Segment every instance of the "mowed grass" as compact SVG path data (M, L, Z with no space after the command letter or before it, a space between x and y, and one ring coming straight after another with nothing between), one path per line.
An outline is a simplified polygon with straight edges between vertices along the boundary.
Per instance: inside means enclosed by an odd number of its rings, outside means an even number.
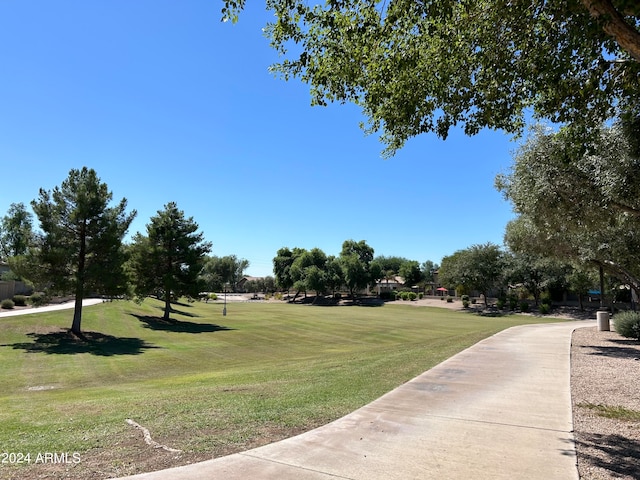
M112 474L126 457L136 455L124 438L139 437L138 450L150 449L124 420L130 418L149 429L155 441L186 452L181 462L207 458L258 445L327 423L356 409L478 341L512 325L555 320L525 316L485 317L438 308L391 305L376 307L352 306L328 307L267 303L229 303L226 318L219 303L176 304L171 323L162 322L161 302L146 300L142 305L121 301L83 308L83 326L87 341L73 340L65 333L71 322L73 310L0 318L0 440L3 451L36 454L40 452L81 452L84 463L95 456L94 470Z

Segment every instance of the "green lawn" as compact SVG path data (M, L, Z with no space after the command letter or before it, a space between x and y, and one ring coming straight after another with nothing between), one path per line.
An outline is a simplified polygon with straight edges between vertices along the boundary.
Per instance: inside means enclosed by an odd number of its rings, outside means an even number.
M83 466L99 477L157 468L158 460L152 465L138 460L150 449L142 441L142 435L124 422L129 417L150 430L155 441L183 450L184 454L161 465L178 464L224 454L278 439L328 422L358 408L481 339L510 326L539 321L558 321L527 316L484 317L445 309L396 305L373 307L328 307L265 303L230 303L226 318L219 303L176 304L175 323L163 323L161 303L148 299L142 305L121 301L84 308L83 321L87 342L70 339L64 330L71 325L72 310L0 318L0 359L2 388L0 394L0 440L3 451L28 453L49 452L81 452ZM5 478L37 467L0 468L0 477ZM77 468L69 474L86 475L88 470Z

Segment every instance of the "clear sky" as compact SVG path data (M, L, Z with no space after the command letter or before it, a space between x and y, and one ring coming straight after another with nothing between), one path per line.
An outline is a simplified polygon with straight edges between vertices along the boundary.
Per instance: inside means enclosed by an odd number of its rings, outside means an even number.
M442 257L475 244L490 242L502 244L505 224L513 217L511 207L493 187L494 176L509 167L516 144L501 132L485 132L470 138L455 130L445 142L430 134L413 140L391 160L380 157L383 146L375 135L365 136L358 124L365 119L353 104L311 108L308 87L296 80L285 82L268 73L268 66L279 59L260 30L271 17L261 1L252 1L236 25L220 22L220 0L0 0L0 216L5 215L10 204L36 199L40 187L49 190L64 181L71 168L93 167L113 193L115 202L124 196L138 213L129 233L144 232L149 219L171 201L198 223L217 256L234 254L250 261L248 275L272 275L272 259L280 247L318 248L337 256L345 239L366 240L377 255L402 256L413 260L441 262Z

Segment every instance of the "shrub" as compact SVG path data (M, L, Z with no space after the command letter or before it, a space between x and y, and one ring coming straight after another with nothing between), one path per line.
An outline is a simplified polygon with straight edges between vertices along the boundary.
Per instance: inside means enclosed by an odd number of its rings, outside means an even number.
M463 308L468 308L469 306L469 300L462 300Z
M44 306L47 302L47 297L42 293L37 292L32 294L29 298L29 302L35 307Z
M453 297L449 296L448 296L446 300L448 304L449 303L452 303L453 301Z
M478 299L474 298L470 300L472 301L471 302L472 304L476 304L477 300Z
M408 292L408 299L411 301L415 301L417 298L417 294L414 292Z
M511 295L508 297L509 307L511 311L512 309L512 311L516 309L518 305L518 299L516 295Z
M520 306L520 310L525 313L529 311L529 303L526 301L521 301Z
M409 300L409 293L411 292L402 291L404 292L401 292L400 296L403 301L405 301Z
M336 301L340 301L342 298L342 294L340 292L336 292L334 295L334 298Z
M542 303L539 308L539 310L540 314L545 315L550 313L551 309L550 304Z
M551 296L549 292L546 292L541 295L540 300L543 305L551 306L552 302L552 300Z
M418 294L418 299L423 299L424 295L422 292Z
M498 299L496 303L497 308L500 310L502 310L504 308L505 304L505 300L503 299Z
M380 294L380 298L383 300L395 300L396 298L395 292L393 291L382 291Z
M444 297L440 297L440 300L443 301L446 299Z
M209 293L208 295L208 299L211 300L217 300L218 297L216 293Z
M3 299L1 303L1 308L4 309L13 309L15 305L12 299Z
M632 338L640 341L640 312L630 311L626 311L618 313L614 317L614 322L615 330L621 335L627 338Z
M16 307L17 306L26 306L27 297L24 295L14 295L12 299Z
M464 295L461 296L461 297L462 302L466 302L465 301L469 302L470 298L469 295L464 294Z

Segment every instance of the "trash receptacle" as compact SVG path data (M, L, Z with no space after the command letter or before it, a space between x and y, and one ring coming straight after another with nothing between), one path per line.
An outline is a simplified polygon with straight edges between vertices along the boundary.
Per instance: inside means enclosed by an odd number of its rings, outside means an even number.
M598 331L610 331L610 315L608 311L603 311L601 310L597 312L597 327Z

